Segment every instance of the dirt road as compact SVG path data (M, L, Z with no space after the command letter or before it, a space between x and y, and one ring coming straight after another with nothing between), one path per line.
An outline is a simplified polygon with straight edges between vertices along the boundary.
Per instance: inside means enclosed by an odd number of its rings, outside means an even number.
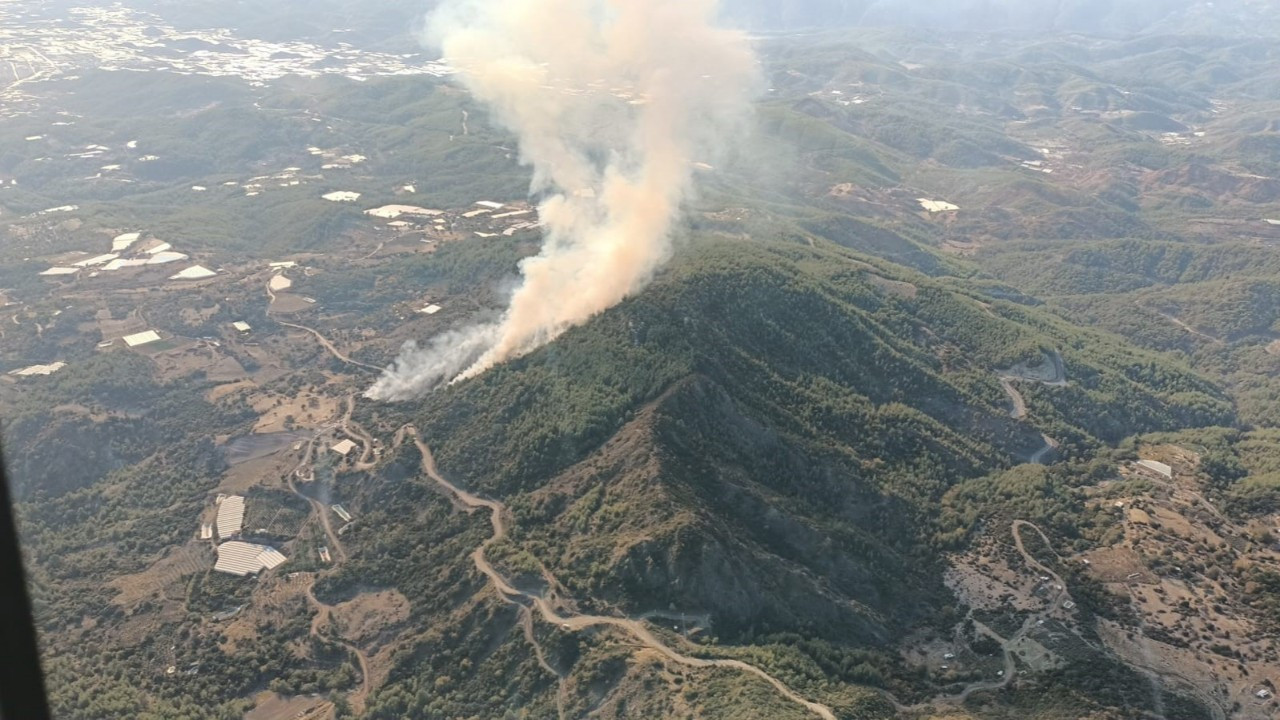
M312 622L310 634L323 640L335 642L354 654L357 659L362 677L360 689L349 694L348 699L356 715L363 713L370 690L371 678L368 659L365 653L358 647L352 643L335 635L331 637L323 637L320 633L320 628L331 621L331 615L332 607L320 602L314 595L313 590L315 575L304 591L309 602L319 612Z
M837 720L830 707L805 699L764 670L738 660L697 658L685 655L669 647L640 622L626 618L580 615L563 615L542 596L516 590L486 559L486 550L506 537L505 507L502 503L481 498L458 487L443 477L439 472L430 449L412 427L406 427L400 437L410 434L422 457L423 472L469 510L489 510L493 535L472 553L472 560L479 571L486 576L504 600L526 607L532 606L548 622L567 630L583 630L596 627L613 627L631 635L641 644L675 663L696 668L722 667L738 670L755 676L771 685L783 696L825 720Z

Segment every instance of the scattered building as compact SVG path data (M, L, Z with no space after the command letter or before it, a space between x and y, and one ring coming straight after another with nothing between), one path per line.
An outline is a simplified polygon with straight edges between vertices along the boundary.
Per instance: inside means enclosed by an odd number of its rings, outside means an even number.
M247 333L251 332L252 328L247 322L241 321L235 321L232 325L235 330L241 333Z
M404 215L419 216L435 216L442 215L443 211L412 206L404 205L394 205L394 204L372 209L364 211L366 215L383 219L394 220Z
M110 253L94 257L74 263L73 265L78 268L84 268L108 263L113 260L117 259L119 255L114 253Z
M1076 607L1076 603L1072 601L1068 600L1063 603L1063 607L1068 610L1072 610Z
M419 310L419 313L429 315L434 315L438 313L443 309L440 305L436 304L433 304L426 306Z
M126 345L130 347L137 347L160 341L161 337L155 330L149 330L139 333L126 336L122 338Z
M74 267L52 267L38 274L42 276L59 276L75 274L80 270Z
M287 561L287 558L277 550L268 546L235 541L220 544L217 549L218 560L213 568L217 571L239 576L256 574L266 569L272 569Z
M960 210L959 206L943 201L919 198L918 201L923 209L931 213L947 212Z
M327 546L321 546L318 550L318 554L321 561L327 564L332 564L332 559L331 554Z
M352 522L352 517L348 511L347 512L343 506L336 504L331 506L332 511L337 515L345 522Z
M278 262L272 262L268 264L271 269L288 269L297 267L297 263L294 261L280 261Z
M184 253L168 251L162 251L153 254L151 258L147 260L145 264L150 265L160 265L187 259L190 257Z
M224 540L239 533L242 529L245 510L245 498L241 496L227 496L219 503L216 523L219 538Z
M191 280L204 279L216 276L217 273L200 265L196 265L173 275L168 279L175 280Z
M10 375L22 377L39 376L48 376L57 372L66 367L66 362L57 362L49 364L42 364L34 365L24 368L11 371Z
M271 291L276 292L286 290L292 287L292 280L283 274L272 277L269 283L269 287Z
M1256 697L1260 699L1266 700L1271 698L1273 694L1269 689L1264 688L1258 690L1255 694Z
M333 202L353 202L357 200L361 197L361 193L348 191L336 191L322 195L323 199Z
M1280 219L1267 219L1264 221L1268 224L1275 226L1280 226Z
M140 239L141 234L137 232L132 232L119 235L112 240L112 252L118 253L128 249L129 247Z
M1173 473L1171 466L1157 461L1145 459L1138 461L1137 465L1144 468L1152 471L1168 479L1172 479Z
M350 439L345 439L331 447L332 451L344 457L350 454L350 453L359 446Z
M473 204L492 210L499 210L504 208L505 206L501 203L490 201L478 201Z
M204 523L201 525L200 536L200 540L210 540L213 536L213 526L209 523Z

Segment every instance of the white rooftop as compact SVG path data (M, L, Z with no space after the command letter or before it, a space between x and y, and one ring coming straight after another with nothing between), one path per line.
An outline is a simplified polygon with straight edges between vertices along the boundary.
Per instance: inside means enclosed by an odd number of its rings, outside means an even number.
M297 266L297 263L294 261L280 261L278 262L271 262L269 265L270 268L274 268L278 269L285 268L293 268Z
M82 268L105 264L119 257L118 254L111 253L90 258L74 263L74 267Z
M171 276L170 279L183 280L203 279L216 276L217 273L200 265L195 265Z
M122 340L130 347L137 347L162 340L160 336L155 330L149 330L147 331L123 337Z
M506 207L501 203L490 201L478 201L474 204L476 205L494 210L503 209L501 208Z
M16 376L25 377L40 375L45 376L51 375L67 366L65 362L55 362L55 363L44 365L34 365L24 368L12 371L8 374Z
M102 268L103 270L112 271L128 267L136 267L146 265L147 259L128 259L120 258L110 262Z
M921 198L917 200L925 210L931 213L960 210L959 206L944 201Z
M217 518L217 531L220 539L225 539L239 533L242 528L245 509L245 498L241 496L228 496L222 500L218 507Z
M323 199L334 202L353 202L357 200L361 197L361 193L348 191L336 191L322 195Z
M171 250L173 246L169 243L163 242L144 251L148 254L154 255Z
M236 541L220 544L217 549L218 558L214 568L217 571L240 576L255 574L265 569L273 569L288 560L283 554L271 547Z
M393 220L403 215L417 215L434 216L443 214L442 211L406 205L388 205L365 211L365 214L375 217L391 220Z
M431 304L419 310L420 313L428 315L435 315L443 309L440 305L435 304Z
M53 267L39 273L42 276L57 276L74 274L78 272L78 268L72 267Z
M279 291L286 290L292 287L292 280L284 275L277 275L272 277L269 283L269 288L273 291Z
M358 447L356 443L349 439L345 439L331 447L332 451L340 455L345 456Z
M1157 461L1144 459L1139 461L1137 465L1153 471L1167 478L1172 478L1173 473L1172 469L1169 465Z
M156 265L165 264L182 260L188 259L188 255L178 252L162 251L160 252L155 252L150 259L146 261L146 265Z
M242 321L238 321L233 323L233 328L238 331L245 333L250 332L252 328L247 322Z

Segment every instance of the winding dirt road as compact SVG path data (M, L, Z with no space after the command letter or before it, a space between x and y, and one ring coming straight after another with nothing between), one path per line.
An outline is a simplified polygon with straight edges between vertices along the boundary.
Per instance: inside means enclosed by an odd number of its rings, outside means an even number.
M359 665L362 678L360 689L348 694L348 699L356 715L362 714L369 694L371 690L371 677L368 658L362 650L352 643L336 635L330 638L326 638L320 635L320 627L330 622L332 607L320 602L314 595L313 590L315 575L304 591L309 603L317 609L317 615L312 621L310 634L321 639L335 642L355 655Z
M625 618L582 615L563 615L543 597L515 589L486 559L486 549L506 538L505 506L499 502L482 498L464 490L445 479L439 472L430 449L412 426L405 426L397 436L411 435L422 457L422 468L425 474L469 510L489 510L493 533L471 556L476 567L490 582L504 600L527 608L531 606L548 622L565 629L578 631L596 627L612 627L630 634L643 646L678 664L696 668L729 668L753 675L768 683L789 700L803 707L824 720L837 720L832 710L827 706L805 699L764 670L738 660L697 658L682 654L668 646L640 622Z

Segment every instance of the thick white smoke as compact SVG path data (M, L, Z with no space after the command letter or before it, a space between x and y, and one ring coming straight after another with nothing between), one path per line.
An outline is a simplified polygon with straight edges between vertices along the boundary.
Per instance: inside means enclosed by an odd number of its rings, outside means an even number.
M518 135L522 161L533 168L532 192L543 199L538 210L545 235L542 251L521 264L522 280L501 320L433 339L425 348L409 347L369 392L370 397L390 400L411 398L448 381L474 377L494 365L529 352L615 304L644 285L671 254L671 232L691 187L694 159L741 128L756 81L757 65L744 34L715 27L718 0L447 0L430 21L431 33L472 94L489 107L495 119Z

